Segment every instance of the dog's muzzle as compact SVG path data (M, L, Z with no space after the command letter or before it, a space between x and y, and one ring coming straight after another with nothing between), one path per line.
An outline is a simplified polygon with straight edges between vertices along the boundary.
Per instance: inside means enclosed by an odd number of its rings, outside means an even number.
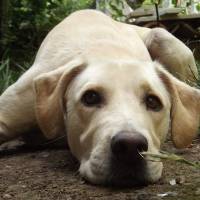
M131 185L146 184L145 180L146 162L140 153L148 150L148 143L146 138L141 134L137 132L129 132L124 131L117 133L111 140L111 168L110 170L111 174L109 182L111 182L108 184L119 185Z

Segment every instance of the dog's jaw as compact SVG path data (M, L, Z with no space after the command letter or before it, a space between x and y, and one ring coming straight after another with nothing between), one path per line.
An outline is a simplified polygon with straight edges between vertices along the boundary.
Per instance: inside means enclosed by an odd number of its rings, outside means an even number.
M157 162L147 161L144 160L143 165L135 166L132 169L128 167L124 167L123 164L112 163L112 160L109 152L104 156L102 158L102 153L100 154L96 148L96 152L92 154L88 160L83 160L80 165L79 171L81 176L87 181L93 184L104 185L125 186L146 185L148 184L157 182L161 177L162 173L163 165L161 162Z
M148 161L136 162L130 166L123 164L123 161L112 161L111 141L112 137L120 132L126 132L131 134L138 133L146 138L148 146L148 152L153 153L158 153L162 142L165 138L169 128L170 110L171 105L167 91L156 73L153 63L143 63L135 62L111 63L109 62L104 65L98 65L90 66L81 73L78 78L71 83L70 88L66 93L67 98L67 117L66 124L68 136L68 141L72 154L80 161L80 174L89 182L95 184L135 185L136 184L156 182L161 177L162 171L162 164ZM147 109L144 100L144 95L151 92L157 94L162 100L164 108L159 112L154 112ZM102 95L102 98L105 100L100 107L96 106L87 107L81 100L86 91L95 91ZM140 76L132 76L132 74L140 74ZM117 76L117 81L112 78ZM108 72L107 67L111 67ZM139 64L140 68L136 68Z

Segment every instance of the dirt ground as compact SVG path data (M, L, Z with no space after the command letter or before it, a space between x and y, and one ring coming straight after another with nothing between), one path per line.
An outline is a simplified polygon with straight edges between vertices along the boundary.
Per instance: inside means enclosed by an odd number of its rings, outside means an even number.
M111 200L156 200L163 199L170 200L174 199L179 200L200 200L200 171L184 164L176 163L172 161L168 161L164 163L164 169L163 178L158 183L144 187L138 188L115 188L90 185L82 180L77 172L78 164L73 158L68 150L64 149L38 149L23 147L24 146L7 150L0 150L0 199L27 200L85 200L90 199ZM183 151L176 151L169 142L165 145L167 150L180 154L188 159L197 161L200 160L200 139L197 139L191 147Z

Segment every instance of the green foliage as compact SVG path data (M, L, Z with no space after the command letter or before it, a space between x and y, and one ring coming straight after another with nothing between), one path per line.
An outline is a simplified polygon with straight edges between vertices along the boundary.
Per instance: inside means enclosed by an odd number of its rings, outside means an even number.
M49 31L53 27L64 18L71 13L77 10L88 8L94 8L95 4L95 0L33 0L13 0L9 2L11 3L10 7L8 25L8 31L5 38L1 38L1 45L4 50L4 57L8 57L12 58L12 63L15 64L14 60L15 61L20 62L25 60L29 60L34 54L43 39Z
M2 57L0 63L0 93L4 91L8 86L17 80L20 75L24 72L24 70L31 66L32 61L34 60L34 56L44 38L51 29L63 19L71 13L78 10L89 8L95 8L95 0L9 0L9 7L5 7L8 12L6 18L6 32L5 31L2 38L0 38L0 44L2 51L0 52ZM22 65L27 67L23 68L21 67ZM4 29L0 30L4 32Z
M21 65L17 65L16 68L18 69L13 70L10 66L10 59L6 59L6 60L0 62L0 94L10 85L16 81L20 75L21 75L28 69L29 65L28 63L24 63L24 65L22 65L26 67L19 66Z
M196 5L196 9L200 12L200 2Z
M144 152L140 154L147 160L149 160L153 162L160 162L162 160L168 160L178 162L184 164L186 164L200 170L200 163L199 161L195 162L193 162L175 154L164 151L161 151L161 152L157 154L150 153L148 152ZM151 158L148 158L149 157Z
M200 60L196 60L197 68L199 73L199 77L200 75ZM200 88L200 77L199 78L197 81L197 87Z
M100 10L106 13L109 13L113 19L117 20L118 21L125 21L125 17L123 13L124 6L125 0L99 0L97 4L98 11L99 10Z
M123 12L124 6L124 1L122 0L109 0L108 3L108 8L111 14L112 14L112 18L114 18L114 19L119 21L123 21L125 20Z

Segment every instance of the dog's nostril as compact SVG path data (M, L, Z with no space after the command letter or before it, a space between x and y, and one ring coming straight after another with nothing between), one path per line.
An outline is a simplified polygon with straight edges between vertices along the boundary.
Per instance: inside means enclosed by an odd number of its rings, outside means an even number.
M147 151L148 149L148 143L146 138L142 135L136 132L120 132L114 136L111 141L111 149L114 156L116 158L121 161L129 163L136 163L143 159L142 157L139 153L143 151Z

